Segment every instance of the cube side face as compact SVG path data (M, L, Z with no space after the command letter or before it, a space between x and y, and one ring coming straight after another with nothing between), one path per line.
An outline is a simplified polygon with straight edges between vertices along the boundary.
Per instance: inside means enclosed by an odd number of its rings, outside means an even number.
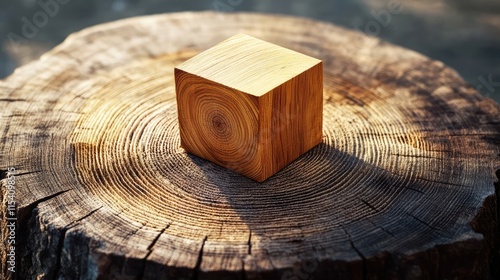
M261 157L259 153L258 142L259 121L258 98L176 68L174 71L181 146L188 152L258 181L261 175Z
M270 93L271 97L272 108L268 135L261 135L264 137L269 137L269 139L260 141L269 144L272 165L269 173L274 174L306 152L317 145L322 142L323 106L323 64L321 62L290 80L274 90Z

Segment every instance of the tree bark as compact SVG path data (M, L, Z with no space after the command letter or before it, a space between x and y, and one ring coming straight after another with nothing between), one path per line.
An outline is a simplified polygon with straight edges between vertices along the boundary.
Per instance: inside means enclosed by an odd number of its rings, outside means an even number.
M8 174L15 176L15 200L17 204L16 274L8 273L6 249L2 247L2 272L6 279L161 279L441 279L475 279L491 277L493 246L498 236L495 185L500 164L500 110L497 104L479 94L448 67L419 54L330 24L292 17L252 14L225 14L205 12L171 14L134 18L96 26L72 35L63 43L37 61L22 67L0 84L1 129L0 166L2 177L2 236L5 246L9 233L6 227ZM173 73L174 66L234 34L241 32L324 60L324 111L322 143L263 183L259 183L186 153L180 146Z

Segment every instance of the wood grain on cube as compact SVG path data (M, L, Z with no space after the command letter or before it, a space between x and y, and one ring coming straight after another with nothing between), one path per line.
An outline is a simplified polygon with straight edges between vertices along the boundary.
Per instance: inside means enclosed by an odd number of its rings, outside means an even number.
M181 145L189 152L235 171L260 182L265 180L307 151L322 141L323 66L320 60L255 38L244 34L238 34L205 51L176 67L175 73Z

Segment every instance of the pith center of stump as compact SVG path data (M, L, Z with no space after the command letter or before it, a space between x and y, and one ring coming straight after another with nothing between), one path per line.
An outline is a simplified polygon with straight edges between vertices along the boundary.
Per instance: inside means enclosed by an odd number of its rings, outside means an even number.
M175 68L175 76L181 146L190 153L218 164L260 182L264 181L301 155L321 142L322 138L323 82L323 62L317 59L243 34L238 34L199 54ZM209 118L207 127L207 114Z

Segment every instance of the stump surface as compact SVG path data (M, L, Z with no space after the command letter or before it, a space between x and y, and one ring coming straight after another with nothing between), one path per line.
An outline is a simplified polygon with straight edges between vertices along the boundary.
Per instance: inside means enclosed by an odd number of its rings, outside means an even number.
M30 279L36 275L49 279L178 279L362 279L395 278L420 279L441 278L472 279L486 276L496 231L497 215L494 172L500 167L500 109L494 102L481 96L450 68L414 52L329 24L299 18L253 14L223 14L204 12L160 15L129 19L90 28L73 35L39 60L21 68L0 84L1 127L0 164L4 187L8 168L16 168L16 201L18 206L17 279ZM180 146L173 73L175 65L237 33L245 33L324 60L324 99L323 142L262 184L186 153ZM2 238L6 238L7 231L2 223ZM2 273L8 275L2 260ZM1 197L6 202L5 187Z

